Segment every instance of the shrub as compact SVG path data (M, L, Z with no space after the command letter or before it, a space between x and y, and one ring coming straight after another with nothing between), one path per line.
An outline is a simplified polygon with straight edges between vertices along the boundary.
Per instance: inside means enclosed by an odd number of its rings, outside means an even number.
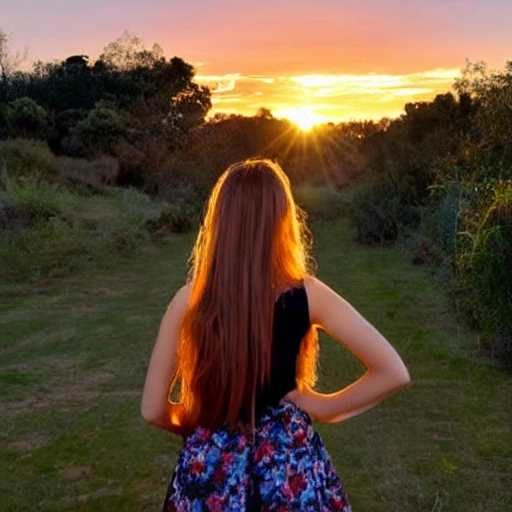
M199 217L197 207L193 205L183 202L168 205L162 210L158 219L148 221L148 230L159 233L171 232L180 234L188 232L197 225Z
M10 102L7 106L7 114L11 136L32 139L45 139L48 131L48 115L45 109L39 105L32 99L28 97L21 97Z
M10 176L25 176L36 172L46 178L50 178L54 177L56 173L54 165L55 163L55 156L46 144L40 141L24 139L12 139L10 140L0 141L0 170L4 169L8 172Z
M12 179L7 174L3 174L1 182L4 193L5 208L17 211L19 216L26 218L33 223L42 220L47 220L62 213L61 198L64 193L58 184L46 182L39 174Z
M460 192L456 186L449 190L439 189L433 189L433 193L430 198L430 203L426 206L421 208L421 223L417 233L411 233L407 238L401 242L401 246L405 249L411 262L415 264L426 265L435 268L440 277L448 279L453 278L453 271L460 199Z
M408 185L407 176L391 171L387 171L378 174L374 173L369 176L354 189L352 202L351 221L356 233L357 240L363 243L374 244L383 244L393 242L402 234L410 230L418 229L420 221L420 210L414 195L414 189Z
M222 173L232 161L227 157L223 159L218 157L218 152L215 147L203 160L193 160L188 158L182 152L178 151L171 155L164 166L159 184L159 195L167 198L171 201L177 190L192 189L204 198L208 195L215 182Z
M512 261L512 181L499 181L490 187L488 182L485 187L471 187L465 198L465 207L461 209L461 216L459 220L460 229L456 247L456 263L458 284L457 293L459 305L474 326L482 332L485 343L492 353L512 365L512 322Z
M425 213L423 222L426 226L429 233L441 250L446 254L453 257L455 249L455 243L457 232L457 227L460 199L460 193L457 189L452 191L447 191L438 199L433 199L432 204Z
M92 160L67 157L58 157L55 161L55 169L60 179L74 187L79 191L94 192L102 192L105 185L112 186L115 184L119 171L119 163L115 158L107 156L102 156Z
M134 189L121 189L115 191L116 203L116 209L118 217L113 227L111 238L113 239L115 249L123 253L133 253L137 248L141 241L147 239L149 234L147 223L149 218L156 218L160 208L146 195L141 192Z

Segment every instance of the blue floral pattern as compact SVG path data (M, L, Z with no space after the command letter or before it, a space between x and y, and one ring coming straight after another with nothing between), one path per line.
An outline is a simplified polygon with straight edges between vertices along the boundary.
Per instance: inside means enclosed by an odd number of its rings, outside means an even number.
M199 427L185 439L164 504L164 512L203 512L248 511L276 512L293 511L332 511L351 512L349 501L321 438L313 428L309 416L291 402L281 401L277 407L269 407L259 421L255 430L240 430L232 432L225 428L214 431Z

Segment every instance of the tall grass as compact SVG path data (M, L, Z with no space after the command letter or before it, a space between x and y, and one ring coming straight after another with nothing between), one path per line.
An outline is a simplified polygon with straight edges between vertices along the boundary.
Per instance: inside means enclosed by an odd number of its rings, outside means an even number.
M495 180L487 183L482 187L466 187L465 197L459 215L459 231L457 239L455 259L458 284L457 295L460 308L469 318L474 326L482 332L484 341L491 353L512 365L512 186L512 180Z

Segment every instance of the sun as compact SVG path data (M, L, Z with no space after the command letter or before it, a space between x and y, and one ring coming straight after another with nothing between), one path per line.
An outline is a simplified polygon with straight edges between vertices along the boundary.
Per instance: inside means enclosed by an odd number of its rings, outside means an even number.
M288 119L298 126L302 131L308 131L312 129L315 125L319 124L325 120L322 117L316 114L310 109L306 107L301 107L297 108L293 108L280 110L275 112L276 117L283 117Z

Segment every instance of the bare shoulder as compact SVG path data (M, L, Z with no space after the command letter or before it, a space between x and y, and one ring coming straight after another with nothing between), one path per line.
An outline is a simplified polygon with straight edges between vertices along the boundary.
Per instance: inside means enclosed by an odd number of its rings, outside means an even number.
M176 300L182 302L188 303L188 302L190 298L192 288L192 284L190 283L186 283L177 291L172 301Z
M322 285L325 286L323 282L321 280L314 276L309 276L304 279L304 283L306 290L308 294L313 294L316 292L317 288L321 287Z
M304 281L305 288L308 298L309 311L311 322L316 324L323 317L327 309L337 306L338 309L343 306L345 302L342 297L321 280L313 276L309 276Z
M169 304L167 311L167 314L174 312L180 314L182 314L186 309L190 299L191 291L192 287L190 283L186 283L177 291Z

